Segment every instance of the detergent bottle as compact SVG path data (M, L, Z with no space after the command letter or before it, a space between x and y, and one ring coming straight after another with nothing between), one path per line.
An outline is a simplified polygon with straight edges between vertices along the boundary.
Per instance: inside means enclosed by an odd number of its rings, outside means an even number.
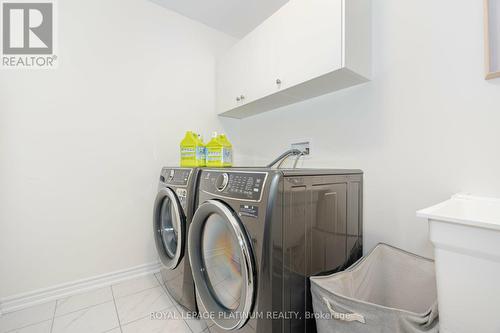
M206 145L204 144L202 136L199 133L197 136L196 156L196 164L198 167L202 167L206 166Z
M231 167L233 163L233 147L231 143L225 134L220 134L219 136L219 140L222 144L223 145L222 158L223 166L226 167Z
M181 167L196 167L196 150L198 139L192 131L187 131L184 138L180 144Z
M206 145L206 157L207 155L206 164L209 167L224 167L223 160L223 150L224 146L216 132L213 131L212 138Z

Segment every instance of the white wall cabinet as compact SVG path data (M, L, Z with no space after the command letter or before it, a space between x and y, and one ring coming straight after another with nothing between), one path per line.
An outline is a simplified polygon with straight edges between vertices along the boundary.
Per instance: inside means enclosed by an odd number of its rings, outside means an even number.
M236 118L243 118L368 81L371 70L371 39L370 0L292 0L232 47L228 52L219 59L217 66L217 111L219 115Z

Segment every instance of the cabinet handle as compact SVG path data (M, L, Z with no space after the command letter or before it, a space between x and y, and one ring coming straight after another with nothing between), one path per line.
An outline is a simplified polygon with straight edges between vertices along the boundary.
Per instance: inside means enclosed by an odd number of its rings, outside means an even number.
M276 78L276 83L277 85L281 85L282 81L278 78L277 80Z

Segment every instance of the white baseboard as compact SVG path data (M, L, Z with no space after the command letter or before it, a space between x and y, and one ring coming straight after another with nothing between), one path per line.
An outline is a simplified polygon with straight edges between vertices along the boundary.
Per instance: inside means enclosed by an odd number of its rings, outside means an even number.
M26 308L83 292L104 287L137 277L158 272L160 269L159 261L146 264L126 269L75 281L37 290L0 299L0 315L10 312Z

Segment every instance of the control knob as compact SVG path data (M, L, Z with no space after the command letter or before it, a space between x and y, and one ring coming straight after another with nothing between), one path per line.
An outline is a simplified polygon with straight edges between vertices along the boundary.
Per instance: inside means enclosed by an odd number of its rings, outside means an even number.
M218 191L221 192L226 188L229 182L229 177L227 173L222 173L217 177L216 182L215 184Z

